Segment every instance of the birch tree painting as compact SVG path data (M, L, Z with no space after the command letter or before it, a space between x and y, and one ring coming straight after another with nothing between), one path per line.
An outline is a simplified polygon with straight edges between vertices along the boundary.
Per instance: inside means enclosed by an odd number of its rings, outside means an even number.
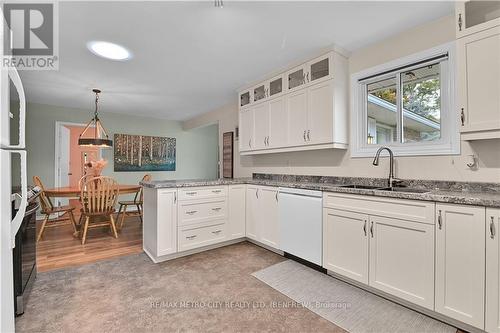
M134 135L121 134L114 134L114 171L176 171L176 139L174 138Z

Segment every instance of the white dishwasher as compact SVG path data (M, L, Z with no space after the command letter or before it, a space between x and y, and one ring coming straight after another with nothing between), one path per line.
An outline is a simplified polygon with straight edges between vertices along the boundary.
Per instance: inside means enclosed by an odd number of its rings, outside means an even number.
M282 251L320 266L322 265L322 192L320 191L289 188L279 188L279 214Z

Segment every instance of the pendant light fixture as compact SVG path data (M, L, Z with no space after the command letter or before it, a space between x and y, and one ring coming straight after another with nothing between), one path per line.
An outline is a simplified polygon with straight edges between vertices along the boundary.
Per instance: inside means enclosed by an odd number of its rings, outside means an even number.
M98 116L98 106L99 94L102 90L96 89L91 90L95 93L95 107L94 116L86 126L83 131L79 136L78 145L82 146L104 148L109 148L113 146L112 140L109 138L107 133L102 125L100 120ZM87 138L83 137L87 130L92 127L94 128L94 138Z

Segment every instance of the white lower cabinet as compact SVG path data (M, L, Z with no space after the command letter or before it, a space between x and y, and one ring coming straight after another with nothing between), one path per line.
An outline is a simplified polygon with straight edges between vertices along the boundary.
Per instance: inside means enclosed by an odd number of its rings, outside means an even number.
M500 209L495 209L487 208L486 211L486 303L485 330L490 333L500 333L500 238L498 233L500 226Z
M279 227L280 227L278 215L279 210L278 207L278 187L268 187L260 186L259 191L258 205L259 213L258 228L259 232L258 237L260 242L276 249L280 249L280 238Z
M258 186L253 186L247 185L246 198L246 236L249 238L276 249L280 249L279 219L278 218L278 187Z
M158 189L144 188L144 213L143 236L143 247L151 256L156 257L172 254L177 252L177 189Z
M258 213L259 209L258 204L258 186L247 185L246 194L246 237L254 240L258 240L257 233L258 235L257 227Z
M246 187L245 183L240 185L229 185L228 194L228 239L235 239L245 237L245 205Z
M226 220L221 220L217 221L213 221L194 226L179 227L178 238L178 248L179 252L193 249L218 243L227 240L227 225Z
M480 329L484 329L485 305L485 208L461 205L437 204L436 209L437 218L436 231L436 276L435 311Z
M326 208L323 212L323 266L327 269L362 283L368 284L368 234L367 232L369 215L339 210Z
M396 199L369 197L329 193L325 193L323 200L324 207L323 230L323 267L331 271L351 279L368 285L389 294L429 309L434 310L434 217L426 213L434 207L433 203ZM402 216L415 219L413 221L400 218Z
M380 290L432 310L434 309L434 225L376 216L370 216L369 225L370 242L369 275L369 285Z

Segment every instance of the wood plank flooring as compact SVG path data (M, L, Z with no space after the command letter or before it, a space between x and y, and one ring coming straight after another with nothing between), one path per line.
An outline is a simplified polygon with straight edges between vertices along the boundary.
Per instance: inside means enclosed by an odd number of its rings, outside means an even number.
M134 254L142 252L142 226L138 217L128 217L125 221L124 226L117 239L112 237L108 227L98 228L89 230L86 244L81 246L81 240L72 236L72 226L66 225L59 227L46 229L42 238L37 245L37 270L41 272L73 266L77 266L102 260L124 255ZM37 222L37 229L40 227L41 221ZM77 220L79 216L75 216Z

